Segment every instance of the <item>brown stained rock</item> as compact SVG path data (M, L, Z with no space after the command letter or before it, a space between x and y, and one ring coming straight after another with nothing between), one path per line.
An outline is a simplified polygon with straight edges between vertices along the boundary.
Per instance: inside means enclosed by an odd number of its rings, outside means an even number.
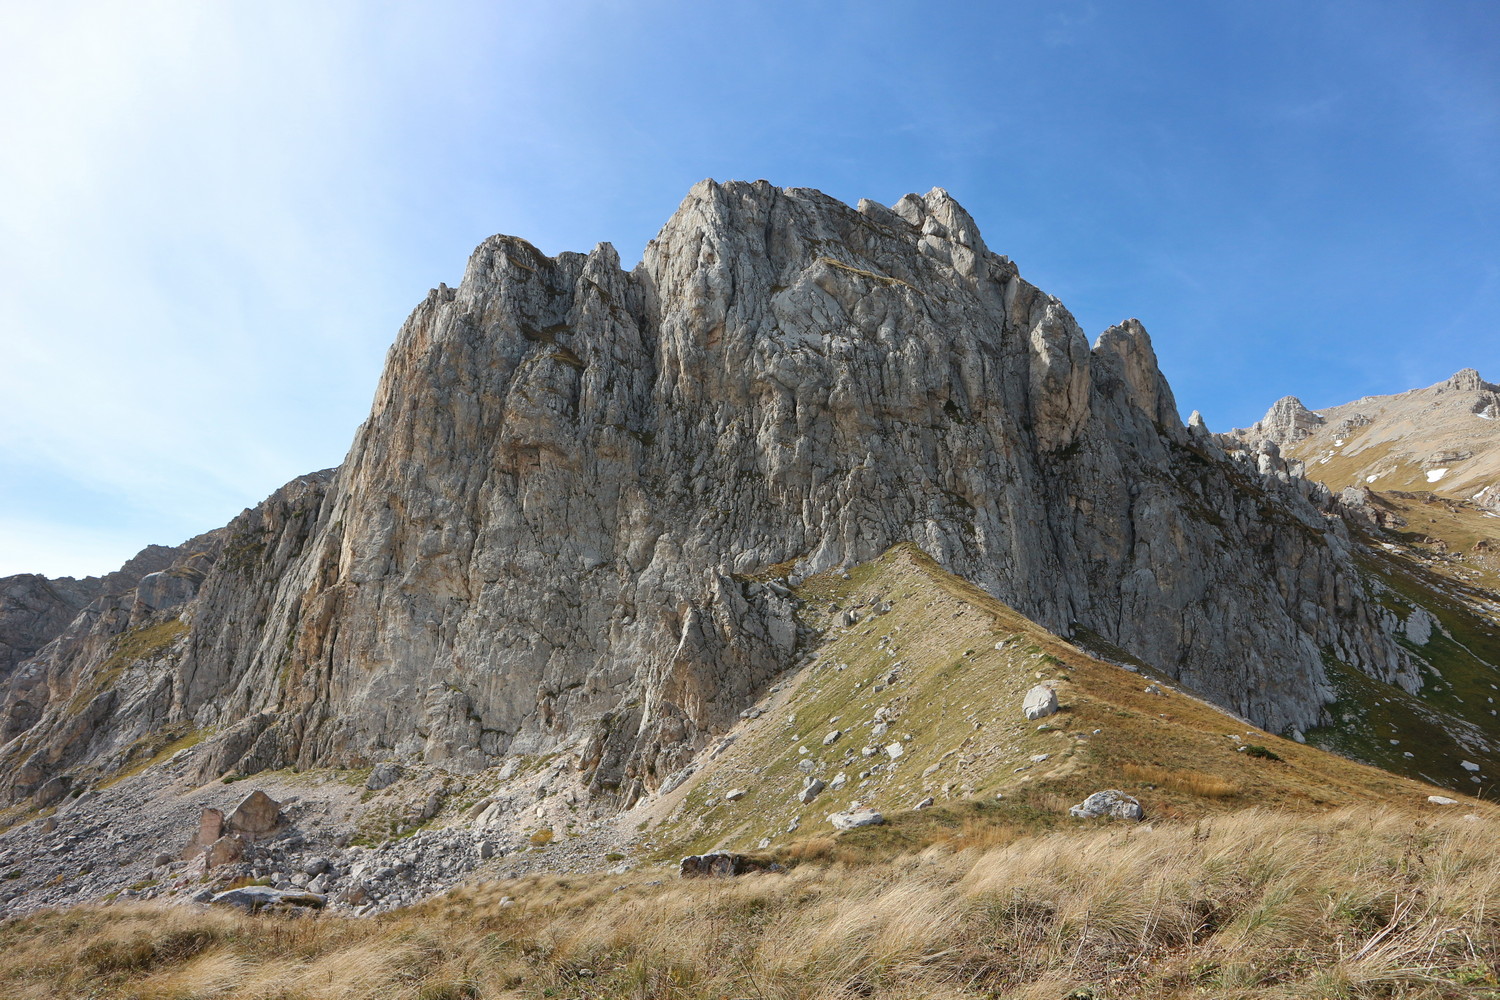
M247 842L242 836L231 834L217 839L204 850L205 868L209 869L241 859L245 854Z
M197 838L200 844L211 844L223 835L224 817L223 811L215 808L205 808L200 818L200 827Z
M224 816L223 811L215 808L206 808L201 812L199 829L195 835L183 848L180 855L183 860L190 860L201 855L205 848L217 841L223 835L224 825Z
M279 803L260 790L255 790L243 800L229 816L226 822L227 829L254 838L263 837L275 831L283 822Z

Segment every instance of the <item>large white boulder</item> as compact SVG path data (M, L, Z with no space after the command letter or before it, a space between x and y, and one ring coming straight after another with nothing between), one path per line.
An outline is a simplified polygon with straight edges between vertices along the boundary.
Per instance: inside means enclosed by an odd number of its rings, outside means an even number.
M1052 687L1044 684L1035 686L1027 692L1023 701L1023 711L1027 720L1037 720L1058 712L1058 703L1055 691Z
M827 787L824 781L817 778L809 777L806 781L801 791L798 796L798 800L805 804L810 803Z

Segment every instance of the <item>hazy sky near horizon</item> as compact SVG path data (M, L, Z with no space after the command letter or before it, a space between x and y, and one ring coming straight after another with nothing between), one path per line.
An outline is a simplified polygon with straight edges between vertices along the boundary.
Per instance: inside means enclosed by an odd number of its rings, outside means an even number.
M779 185L815 187L850 202L945 186L976 218L989 245L1068 306L1091 336L1129 315L1145 322L1184 413L1199 408L1215 430L1248 423L1289 392L1315 407L1432 383L1465 366L1500 378L1500 3L1173 3L649 2L502 3L61 2L0 5L0 572L104 573L148 543L174 544L227 520L297 474L338 464L369 405L386 351L408 311L440 280L456 285L470 250L492 232L522 235L550 254L612 241L629 266L696 180L766 178Z

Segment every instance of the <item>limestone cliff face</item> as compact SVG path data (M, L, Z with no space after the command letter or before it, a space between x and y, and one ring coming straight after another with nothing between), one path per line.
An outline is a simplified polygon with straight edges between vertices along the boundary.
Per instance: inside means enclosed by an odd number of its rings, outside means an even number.
M694 188L633 271L623 271L612 247L550 259L519 238L493 237L475 251L460 287L433 290L400 330L367 420L339 471L297 481L217 534L192 596L151 614L190 626L181 638L129 666L114 687L133 686L87 734L63 738L78 688L134 631L71 654L62 639L43 653L52 694L0 754L14 796L33 791L40 775L99 757L154 725L187 720L222 733L207 771L375 760L398 751L477 768L510 754L572 749L598 793L628 800L677 768L799 655L790 596L778 580L869 560L899 541L914 541L949 568L1060 633L1084 626L1270 728L1311 726L1329 695L1320 656L1326 648L1380 678L1415 685L1410 663L1368 610L1328 495L1267 462L1231 462L1202 428L1184 428L1145 331L1134 319L1106 331L1092 348L1068 311L985 246L971 217L943 191L853 209L812 190L707 181Z
M7 678L17 665L30 658L49 641L63 631L78 613L95 595L95 588L82 581L66 578L51 580L35 574L19 574L0 579L0 680Z

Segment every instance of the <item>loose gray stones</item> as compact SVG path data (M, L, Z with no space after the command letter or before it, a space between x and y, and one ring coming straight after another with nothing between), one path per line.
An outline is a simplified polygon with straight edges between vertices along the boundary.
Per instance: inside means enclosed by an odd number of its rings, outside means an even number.
M1069 813L1075 817L1085 819L1101 818L1106 816L1138 821L1144 818L1144 814L1138 801L1118 790L1111 789L1097 792L1090 795L1081 803L1070 808Z
M798 796L798 800L803 804L811 803L827 786L825 782L820 779L809 777Z

